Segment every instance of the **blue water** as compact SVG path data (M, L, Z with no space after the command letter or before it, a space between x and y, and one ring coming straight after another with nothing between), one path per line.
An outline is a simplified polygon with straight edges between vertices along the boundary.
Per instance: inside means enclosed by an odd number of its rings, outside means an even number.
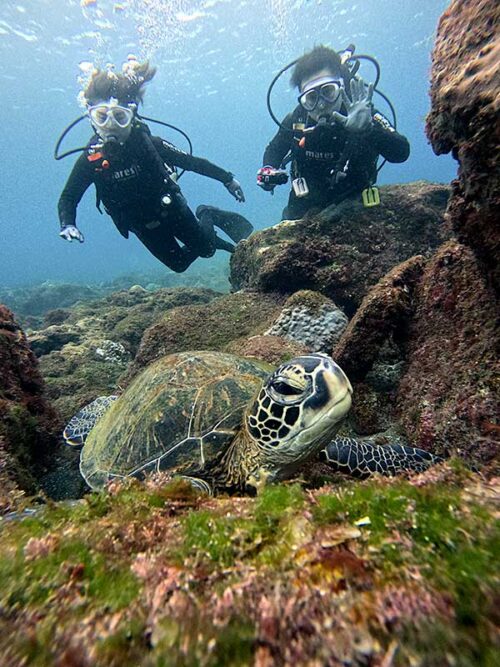
M408 136L413 150L409 161L401 165L387 165L381 173L379 183L404 182L420 179L448 182L456 175L456 165L450 157L435 157L424 135L424 120L429 107L428 88L431 49L438 18L448 4L445 0L297 0L124 0L120 3L100 0L84 8L79 0L2 0L0 10L0 114L3 164L0 175L0 286L12 286L46 281L95 282L110 280L122 274L162 267L135 239L123 240L109 218L96 212L93 188L88 191L78 210L78 223L87 238L83 245L63 242L58 236L57 201L75 158L55 162L52 150L61 130L82 112L77 102L79 63L87 60L99 65L114 61L119 67L129 53L150 58L159 71L147 90L143 112L180 126L191 136L195 153L233 171L244 187L247 203L238 205L218 182L187 172L180 183L192 207L205 203L240 211L259 229L276 223L287 200L287 185L277 189L274 197L256 187L255 178L265 146L277 129L266 110L266 91L273 76L285 64L321 42L339 49L354 41L358 52L376 56L382 68L380 87L391 99L398 113L398 129ZM284 76L275 88L273 99L275 113L280 117L295 106L295 92L288 87L288 76ZM90 133L83 123L67 138L65 149L84 144ZM202 273L210 262L228 263L228 255L220 252L211 260L197 260L192 269ZM159 127L165 137L185 147L183 138ZM367 63L360 72L369 81L373 71Z

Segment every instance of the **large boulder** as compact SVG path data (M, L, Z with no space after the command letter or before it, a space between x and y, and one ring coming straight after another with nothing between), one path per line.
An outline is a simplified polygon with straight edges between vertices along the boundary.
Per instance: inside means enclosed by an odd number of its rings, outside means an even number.
M432 107L427 120L427 133L435 152L439 154L451 152L459 163L458 179L454 183L448 211L450 220L458 239L471 247L488 269L497 289L500 287L500 227L498 220L500 205L500 125L498 121L500 109L500 91L498 73L500 58L500 41L498 37L498 26L500 19L500 4L494 0L453 0L440 19L434 50L430 91Z
M356 434L371 435L388 429L398 424L399 416L395 407L398 387L406 361L403 346L409 322L414 312L415 294L424 269L425 259L421 256L416 256L395 267L370 290L339 341L333 348L332 355L347 374L354 386L354 396L350 419L350 426Z
M427 261L417 256L396 267L370 291L333 352L334 357L352 380L355 388L352 418L353 426L358 433L373 433L400 422L411 444L444 456L457 453L479 464L492 465L500 450L500 428L498 424L499 386L498 352L500 348L500 331L492 286L483 273L481 263L469 247L452 240L445 244Z
M0 485L2 493L13 489L17 486L33 493L37 487L37 477L52 446L60 424L57 415L46 399L44 393L44 383L39 371L37 360L30 348L24 333L14 319L12 312L0 304Z
M284 221L273 227L259 231L239 244L231 260L231 283L235 289L250 288L266 292L278 290L288 294L300 289L312 289L328 296L349 315L353 314L370 287L396 265L416 254L430 255L450 234L442 221L450 189L446 186L420 181L412 184L381 186L381 205L366 209L360 201L347 201L324 210L321 214L295 221Z
M422 256L415 256L395 267L370 290L333 351L333 356L352 381L362 381L373 367L385 343L389 340L402 341L414 308L415 293L424 269L425 261Z
M479 463L487 463L500 458L500 427L498 423L498 408L500 404L498 354L500 347L500 331L493 289L482 270L481 263L470 248L452 240L442 247L428 263L415 296L416 311L409 328L406 358L407 367L399 388L397 400L404 427L416 445L442 455L458 452Z
M161 320L146 330L134 361L126 378L121 383L126 383L145 366L162 356L176 352L190 350L226 350L231 344L231 352L238 353L239 341L242 347L246 346L248 337L263 334L280 314L284 298L281 294L262 294L251 292L240 292L218 297L209 303L175 308L167 312Z

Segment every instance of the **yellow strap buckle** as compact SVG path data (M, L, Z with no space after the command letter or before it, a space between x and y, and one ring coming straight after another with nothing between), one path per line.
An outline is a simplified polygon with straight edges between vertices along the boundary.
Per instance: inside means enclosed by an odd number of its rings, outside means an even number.
M364 207L372 207L376 206L380 204L380 198L379 189L376 187L368 187L362 191L362 199Z

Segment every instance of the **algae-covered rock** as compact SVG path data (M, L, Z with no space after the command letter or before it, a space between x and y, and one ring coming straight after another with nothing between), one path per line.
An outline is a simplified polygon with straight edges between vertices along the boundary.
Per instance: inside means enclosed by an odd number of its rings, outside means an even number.
M333 356L352 381L363 380L377 358L383 345L387 340L395 337L400 339L403 337L414 308L414 294L424 269L425 261L422 256L415 256L395 267L370 290L338 343L333 349Z
M94 399L97 395L115 393L119 387L119 379L127 370L145 330L154 322L160 319L169 309L195 303L205 303L216 297L217 293L207 289L177 288L166 288L151 292L138 285L128 290L122 290L95 301L79 304L70 310L64 310L64 321L30 333L34 348L40 357L40 367L47 384L48 395L54 402L64 419L68 420L80 407Z
M498 220L500 205L500 165L498 117L500 111L498 69L500 46L498 31L500 8L496 0L453 0L440 19L434 48L431 75L431 110L427 119L427 134L435 152L439 154L451 152L459 164L458 178L454 183L448 210L448 215L452 228L460 241L471 247L487 268L497 290L500 290L500 227Z
M415 314L410 323L407 339L407 365L400 387L398 401L403 423L416 445L443 455L456 451L478 463L500 462L500 428L498 424L498 407L500 403L500 372L498 366L498 352L500 348L500 330L496 297L492 285L484 274L482 266L471 249L459 243L451 241L442 247L428 263L414 297Z
M233 341L264 332L279 313L284 297L274 293L262 294L251 292L239 292L218 297L206 304L173 308L166 313L162 320L150 327L144 335L128 376L124 381L128 382L139 370L159 357L175 352L191 350L224 350Z
M55 441L55 435L60 425L58 416L47 400L43 381L36 358L30 349L25 335L14 319L13 314L4 306L0 305L0 484L4 493L18 486L34 493L38 485L37 477L49 452Z
M271 665L389 665L397 652L398 664L438 665L444 667L496 664L499 647L495 630L498 526L495 520L499 485L445 464L410 480L375 480L302 491L298 485L268 487L256 498L209 498L180 483L166 485L162 476L145 484L113 484L107 494L94 494L74 505L52 503L24 521L0 522L0 654L5 665L119 665L125 667L164 665L202 665L208 667Z
M68 283L56 283L48 281L42 284L29 287L3 288L0 291L2 299L17 315L22 317L33 316L39 316L50 310L70 307L78 302L98 298L104 294L105 290L98 286L91 286Z
M305 289L317 290L329 297L350 316L359 305L370 287L396 265L416 254L428 255L450 235L442 221L449 193L447 186L420 181L412 184L381 186L381 206L365 209L360 201L347 200L339 205L327 209L318 215L294 221L285 221L273 227L256 232L248 239L239 244L231 260L231 282L235 288L251 288L265 292L279 290L288 294Z

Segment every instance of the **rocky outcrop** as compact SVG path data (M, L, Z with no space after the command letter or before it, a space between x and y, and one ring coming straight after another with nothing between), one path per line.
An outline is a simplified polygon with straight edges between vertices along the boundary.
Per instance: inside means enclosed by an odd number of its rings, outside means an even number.
M414 294L422 274L425 261L422 256L416 256L396 267L380 280L378 284L368 293L339 342L333 349L333 356L352 381L362 381L373 366L385 342L391 339L402 341L414 308Z
M0 301L15 313L16 320L25 328L30 327L38 329L44 324L57 324L61 321L48 321L58 313L63 316L62 311L87 302L93 301L125 291L129 292L135 288L145 289L152 294L159 292L164 288L173 288L209 289L225 293L229 291L229 285L226 266L217 261L212 261L208 264L196 264L183 274L178 274L163 268L119 276L110 282L86 285L69 283L60 283L47 281L40 285L12 287L0 287Z
M313 289L329 297L349 315L353 314L371 286L396 265L416 254L430 255L449 235L443 223L443 216L449 193L448 187L421 181L412 184L381 186L381 206L365 209L360 201L346 201L335 207L330 207L317 216L294 221L284 221L273 227L258 232L239 244L231 260L231 282L235 288L250 288L265 292L278 290L289 294L301 289Z
M2 492L12 490L16 485L33 493L37 487L36 477L37 471L42 465L59 427L59 421L55 412L48 403L44 395L44 383L40 374L36 358L30 349L25 335L15 321L12 313L4 306L0 305L0 484Z
M427 265L415 298L416 311L409 328L407 350L407 368L401 382L397 401L402 422L415 445L442 455L448 455L457 452L478 463L487 463L500 458L500 428L498 424L499 378L498 354L500 349L500 332L493 290L482 270L481 263L470 248L456 242L449 242L440 249Z
M500 331L497 312L492 306L495 300L492 286L485 277L481 263L470 248L454 240L442 246L430 260L416 257L395 268L370 291L333 352L334 357L354 383L355 389L351 423L358 434L374 433L400 421L409 440L416 446L444 456L456 453L477 464L491 464L500 454L500 429L498 425L499 385L498 353L500 348Z
M427 122L427 133L435 152L439 154L451 152L459 163L458 179L453 183L453 190L448 209L448 216L459 240L471 247L487 269L498 291L500 284L500 226L498 222L500 207L500 124L498 120L500 109L500 92L498 76L498 64L500 60L500 41L499 37L500 5L494 0L454 0L441 17L434 50L430 93L432 106Z
M114 393L118 390L119 379L126 371L137 350L144 331L171 309L192 304L207 303L219 294L209 289L169 288L150 291L136 285L127 290L116 292L102 299L79 304L70 310L51 311L45 315L45 322L57 322L30 334L29 338L33 349L40 358L40 366L47 384L47 392L66 421L81 407L99 395Z
M149 328L144 335L130 371L124 382L127 383L139 370L159 357L175 352L191 350L224 350L232 342L234 350L238 348L238 341L244 342L249 336L262 334L279 315L284 298L281 294L261 294L250 292L239 292L216 298L208 304L187 306L170 310L160 321Z

